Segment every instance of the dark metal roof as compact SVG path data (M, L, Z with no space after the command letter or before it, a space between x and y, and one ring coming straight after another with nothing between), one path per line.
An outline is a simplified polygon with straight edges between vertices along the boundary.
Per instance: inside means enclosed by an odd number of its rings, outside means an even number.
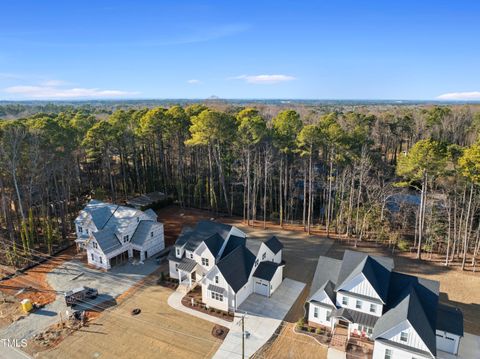
M433 355L436 355L436 345L435 326L432 326L425 312L426 310L431 311L432 309L436 312L437 303L431 303L429 307L423 305L417 292L414 286L408 286L405 295L401 301L394 307L383 314L377 322L373 332L373 338L381 337L385 332L394 327L407 320L421 338L427 347Z
M207 247L215 258L217 256L224 243L223 239L219 234L215 233L215 234L204 240L204 242Z
M273 277L279 266L279 264L274 262L266 261L262 261L258 266L255 271L253 275L254 277L268 281L270 281Z
M439 302L437 309L437 325L436 329L442 331L462 336L464 335L463 314L459 308L450 306L440 303Z
M244 246L238 246L226 256L221 259L217 264L218 268L227 282L235 293L243 287L247 283L256 257Z
M388 294L388 290L390 279L390 273L394 266L393 259L386 257L371 256L364 253L346 250L343 257L342 264L336 285L336 290L338 290L346 283L354 278L361 273L364 275L381 299L383 303L386 303Z
M321 302L320 302L316 300L310 300L310 302L315 304L315 305L323 307L327 309L330 309L334 310L337 308L333 305L331 305Z
M209 284L207 288L209 290L217 293L224 294L226 293L226 290L223 288L218 286L212 285L214 284Z
M182 258L182 259L179 263L177 268L180 270L191 273L195 268L197 264L194 260L186 258Z
M233 235L232 234L229 238L227 243L224 249L222 255L222 259L226 256L236 248L239 246L245 246L246 244L246 238L240 237Z
M341 317L353 323L358 323L364 325L368 327L373 328L378 320L379 317L362 312L347 308L340 308L333 312L333 316L337 317Z
M265 245L275 254L276 254L281 250L283 249L283 244L274 236L273 236L265 242Z

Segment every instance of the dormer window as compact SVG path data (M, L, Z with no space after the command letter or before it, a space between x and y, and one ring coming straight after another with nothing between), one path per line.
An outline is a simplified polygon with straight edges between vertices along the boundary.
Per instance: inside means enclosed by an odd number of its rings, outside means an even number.
M404 331L400 333L400 341L405 342L409 341L408 340L408 333Z
M124 237L123 235L123 241L124 243L128 242L129 238L129 235L125 235Z

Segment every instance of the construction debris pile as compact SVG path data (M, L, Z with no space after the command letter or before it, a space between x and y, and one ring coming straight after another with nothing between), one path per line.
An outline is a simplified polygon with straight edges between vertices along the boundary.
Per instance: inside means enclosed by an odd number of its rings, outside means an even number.
M45 331L41 333L34 336L33 340L36 345L46 348L49 348L54 346L74 331L78 330L87 324L88 320L87 315L85 311L75 311L65 320L62 321L51 326Z

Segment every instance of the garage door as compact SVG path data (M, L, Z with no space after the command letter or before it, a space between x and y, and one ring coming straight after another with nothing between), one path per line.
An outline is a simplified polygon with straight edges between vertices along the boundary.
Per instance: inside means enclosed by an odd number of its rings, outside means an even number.
M448 353L455 353L455 340L452 336L447 333L448 334L438 333L437 331L436 338L437 349Z
M261 281L255 280L255 286L254 290L256 294L257 293L265 296L269 296L269 286L268 282L266 283L265 283Z

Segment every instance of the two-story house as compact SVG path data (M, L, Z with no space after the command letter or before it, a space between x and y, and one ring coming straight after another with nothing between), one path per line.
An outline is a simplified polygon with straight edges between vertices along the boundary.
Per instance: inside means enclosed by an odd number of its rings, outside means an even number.
M457 354L460 339L463 335L463 315L457 308L449 307L438 302L439 290L439 282L400 273L393 270L394 264L391 258L375 256L346 250L342 261L322 256L319 259L309 298L306 304L308 323L313 326L324 326L330 328L334 333L338 330L345 330L348 336L357 336L374 341L373 358L391 359L396 358L435 358L437 349L449 353Z
M142 211L132 208L103 202L96 200L91 200L79 214L75 220L77 238L76 243L79 248L86 250L88 263L99 268L108 269L117 264L121 263L130 258L136 258L141 261L154 255L164 249L164 239L163 224L157 221L157 216L153 210Z
M255 255L247 245L246 235L236 227L212 221L200 221L194 229L185 229L176 242L169 256L169 264L170 276L179 279L180 285L189 289L198 284L202 285L202 301L210 307L226 311L235 311L238 307L250 294L256 293L269 297L283 281L282 245L275 236L261 243Z

